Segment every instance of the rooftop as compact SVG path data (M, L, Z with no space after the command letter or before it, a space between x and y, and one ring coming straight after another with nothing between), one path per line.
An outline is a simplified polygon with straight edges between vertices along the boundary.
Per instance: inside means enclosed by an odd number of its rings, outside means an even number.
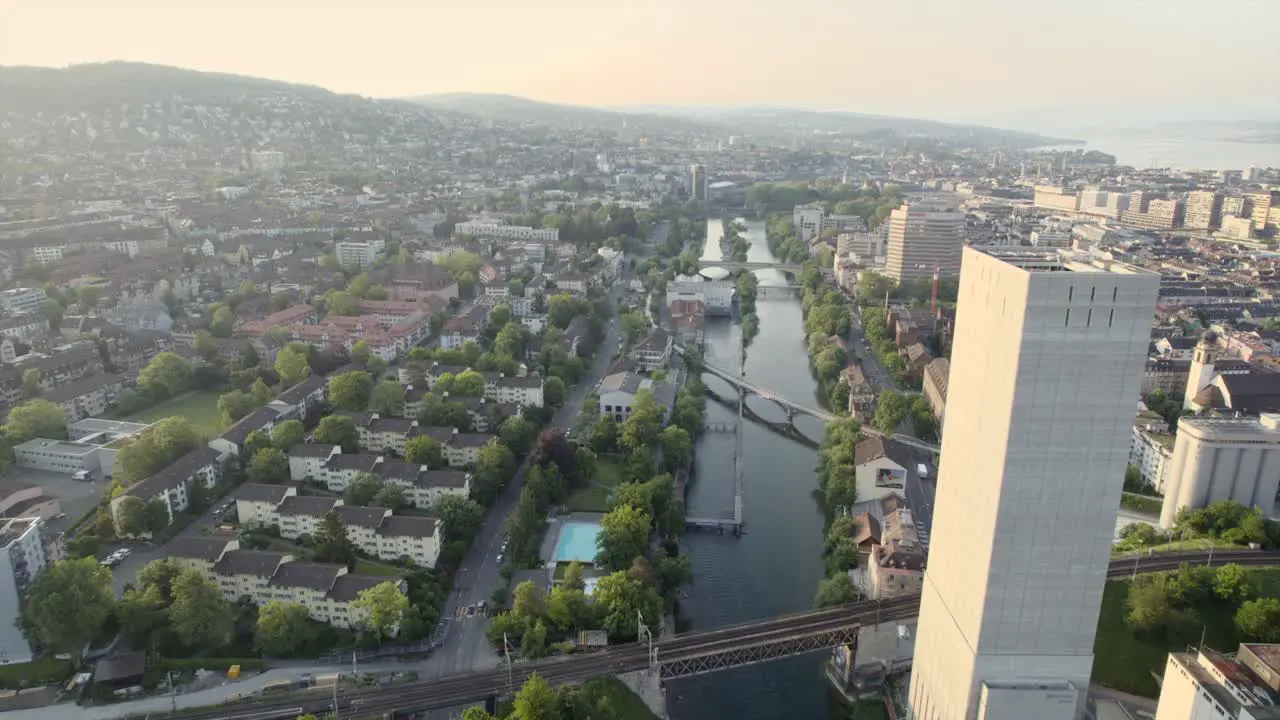
M1143 268L1115 261L1100 255L1064 249L1053 251L997 246L970 246L965 249L980 253L1032 272L1112 273L1116 274L1157 276L1157 274Z

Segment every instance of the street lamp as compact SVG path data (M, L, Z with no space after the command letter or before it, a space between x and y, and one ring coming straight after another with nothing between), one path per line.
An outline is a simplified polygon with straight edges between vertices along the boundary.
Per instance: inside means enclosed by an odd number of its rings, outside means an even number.
M656 650L653 644L653 636L651 631L645 623L641 612L637 609L638 629L638 635L641 634L648 640L648 650L650 669L657 669L657 657Z

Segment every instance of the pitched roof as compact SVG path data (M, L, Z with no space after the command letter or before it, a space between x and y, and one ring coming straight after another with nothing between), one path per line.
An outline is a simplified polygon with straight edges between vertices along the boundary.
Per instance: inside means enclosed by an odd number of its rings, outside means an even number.
M331 457L325 465L331 469L344 470L352 470L360 472L372 472L382 458L380 455L365 453L354 453L350 454L337 454Z
M338 446L325 444L313 443L300 443L290 446L288 453L289 457L312 458L328 458Z
M232 496L236 501L243 500L249 502L264 502L278 505L289 495L290 491L294 491L294 487L289 485L278 485L254 483L245 483L235 490Z
M257 430L261 430L274 423L281 413L270 407L264 407L243 418L218 437L233 443L238 447L243 445L249 434Z
M855 465L861 465L886 457L904 468L910 468L912 455L908 447L891 439L875 436L862 439L855 447L854 459Z
M175 489L181 486L198 471L208 466L219 464L222 454L207 446L201 446L189 452L150 477L128 488L125 494L145 498L150 498L164 491Z
M385 582L404 582L394 577L353 574L349 573L340 576L335 580L327 596L329 599L339 602L350 602L356 600L361 592Z
M289 554L281 552L246 550L234 550L226 552L213 568L214 572L221 575L255 575L261 577L271 577L282 563L287 564L293 558Z
M339 503L338 499L330 497L300 496L288 496L279 504L278 511L281 516L290 515L294 516L301 515L316 517L322 517L335 507Z
M410 537L421 538L430 537L436 534L438 524L436 519L431 517L411 516L393 516L385 518L377 531L379 535L391 537Z
M437 487L446 488L460 488L465 487L468 477L468 473L458 470L445 470L429 470L419 475L415 483L418 487L427 488Z
M268 585L278 587L300 587L328 591L345 568L341 565L309 562L289 562L279 568L271 578Z
M336 512L343 525L361 527L372 529L378 528L389 511L387 508L375 507L345 506L336 507Z
M321 376L313 375L281 393L277 399L284 402L295 405L299 404L309 395L320 390L327 388L327 379Z
M382 477L400 480L409 484L415 483L420 475L426 470L426 466L407 462L402 460L388 459L378 465L377 474Z
M232 541L224 538L206 537L183 537L179 536L170 541L165 547L165 553L166 557L200 560L211 563L216 562Z

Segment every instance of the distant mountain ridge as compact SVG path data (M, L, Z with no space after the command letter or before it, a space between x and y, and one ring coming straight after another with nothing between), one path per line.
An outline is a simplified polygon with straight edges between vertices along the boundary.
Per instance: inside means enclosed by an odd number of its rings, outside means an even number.
M488 93L452 92L406 97L404 101L439 110L463 113L503 122L525 122L562 127L576 127L587 126L617 128L624 124L642 127L657 122L669 125L673 122L691 125L706 125L687 118L666 116L655 113L616 111L609 109L545 102L512 95Z

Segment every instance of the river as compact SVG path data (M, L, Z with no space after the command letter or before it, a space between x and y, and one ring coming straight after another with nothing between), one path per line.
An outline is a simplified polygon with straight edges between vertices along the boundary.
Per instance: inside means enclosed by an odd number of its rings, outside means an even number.
M744 427L744 537L692 533L683 538L693 560L695 581L681 607L682 621L692 629L708 629L812 608L813 597L824 572L821 555L823 518L815 501L817 452L748 422ZM822 655L813 655L671 682L667 690L669 712L675 720L701 720L705 718L818 718L843 716L821 676ZM817 388L808 368L799 297L771 297L757 302L761 331L747 351L746 374L753 381L795 401L813 405ZM732 434L706 433L698 441L695 474L688 498L689 516L731 516L733 503L735 438ZM725 368L739 369L739 326L726 318L711 318L706 327L706 359ZM771 261L762 223L748 223L749 261ZM704 258L709 263L719 258L720 220L709 220ZM707 422L735 422L737 412L712 400L708 402ZM751 398L751 408L767 418L783 419L782 409L765 399ZM786 279L779 270L757 271L761 285L785 284ZM822 425L807 417L797 420L804 433L819 438ZM731 394L729 386L713 376L705 379L709 386Z

